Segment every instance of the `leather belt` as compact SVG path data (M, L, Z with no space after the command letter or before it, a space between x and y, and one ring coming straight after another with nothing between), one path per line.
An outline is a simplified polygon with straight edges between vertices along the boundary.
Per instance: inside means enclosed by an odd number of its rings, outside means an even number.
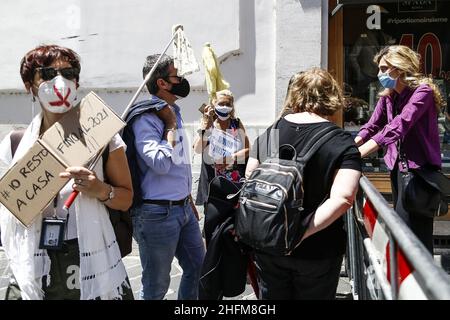
M188 202L189 204L189 197L187 197L181 200L157 200L145 199L144 198L143 203L150 204L163 205L167 206L186 205Z

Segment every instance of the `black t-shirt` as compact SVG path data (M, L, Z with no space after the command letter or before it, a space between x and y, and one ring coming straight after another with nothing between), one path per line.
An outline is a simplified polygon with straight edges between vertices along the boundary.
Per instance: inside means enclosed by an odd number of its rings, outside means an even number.
M328 197L333 181L333 177L338 169L352 169L361 171L362 165L360 154L350 134L341 129L339 133L331 138L321 146L308 162L304 172L304 207L307 212L313 211ZM314 259L333 257L344 253L346 245L346 234L343 228L343 218L341 217L324 229L304 240L300 246L294 251L293 255L298 257ZM323 128L336 125L329 122L298 124L281 119L278 125L279 145L289 144L295 147L299 154L307 141ZM256 139L251 150L250 157L257 159L261 163L268 157L268 138L272 126L267 129L265 133Z

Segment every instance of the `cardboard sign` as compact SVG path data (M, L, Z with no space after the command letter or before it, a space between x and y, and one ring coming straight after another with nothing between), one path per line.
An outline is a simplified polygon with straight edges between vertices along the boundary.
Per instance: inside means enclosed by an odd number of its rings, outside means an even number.
M66 166L85 166L111 139L111 138L125 126L125 122L117 115L94 93L91 92L82 100L79 108L75 108L66 114L61 120L56 123L44 133L40 140L45 147Z
M56 195L68 181L59 177L59 173L65 171L65 166L62 164L44 147L38 141L34 145L16 164L7 171L0 181L0 200L7 209L16 216L19 221L26 226L29 226L33 221L49 204Z
M229 156L237 151L241 149L241 143L239 139L228 133L214 128L209 138L210 144L209 150L209 154L213 159L217 159Z
M126 125L95 93L91 92L81 102L80 106L68 112L62 119L51 126L35 144L0 180L0 201L23 225L28 226L36 219L68 181L59 177L59 173L64 171L68 166L85 166L112 138L118 132Z

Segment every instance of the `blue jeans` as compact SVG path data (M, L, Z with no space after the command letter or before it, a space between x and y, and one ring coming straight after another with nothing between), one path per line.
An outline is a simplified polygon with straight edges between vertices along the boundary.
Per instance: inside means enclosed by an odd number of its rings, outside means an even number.
M141 262L143 270L142 279L143 291L143 300L154 300L163 299L168 290L170 283L170 273L172 260L176 257L183 271L178 293L178 300L192 300L198 298L198 287L205 250L198 222L189 203L185 205L172 206L145 204L132 210L134 237L138 243Z

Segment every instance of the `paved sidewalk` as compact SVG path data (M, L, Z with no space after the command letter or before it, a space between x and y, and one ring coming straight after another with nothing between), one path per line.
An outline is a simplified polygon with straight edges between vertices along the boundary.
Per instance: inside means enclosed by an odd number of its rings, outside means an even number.
M141 281L141 275L142 271L137 244L133 242L133 249L132 253L123 259L128 274L135 299L140 299ZM177 291L180 281L182 273L182 270L176 259L172 262L171 275L171 283L168 291L165 297L168 300L177 300ZM4 299L6 289L8 282L10 272L7 268L7 261L2 248L0 246L0 300ZM252 300L256 299L251 286L248 285L244 293L239 296L232 298L228 298L226 299L248 300Z
M128 274L135 299L140 299L141 281L141 276L142 270L137 245L134 241L133 245L133 249L132 253L123 259ZM171 275L171 283L168 291L165 297L168 300L177 300L177 291L180 281L182 273L182 270L176 259L172 262ZM7 268L7 262L2 248L0 246L0 300L4 300L5 291L8 283L9 275L9 271ZM351 299L351 288L347 278L343 275L339 282L337 298L345 300ZM247 285L245 291L240 295L235 297L225 298L225 300L257 300L251 285Z
M139 298L141 287L141 275L142 269L141 267L137 245L134 241L133 246L133 250L131 254L124 258L124 263L128 274L135 299L141 299ZM175 259L172 264L171 273L171 283L168 291L164 299L171 300L177 300L177 292L180 281L181 280L182 270L178 263L179 262ZM255 300L256 297L250 285L247 285L246 290L239 296L226 299L249 300Z

